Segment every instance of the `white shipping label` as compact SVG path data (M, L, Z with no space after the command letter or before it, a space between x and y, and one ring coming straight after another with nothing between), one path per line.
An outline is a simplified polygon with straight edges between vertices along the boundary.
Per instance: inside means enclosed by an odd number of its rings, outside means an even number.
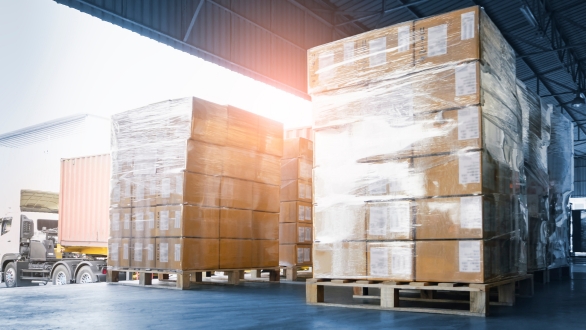
M402 27L398 27L398 46L397 51L400 52L404 52L409 50L410 38L410 27L408 26L400 26Z
M297 248L297 263L299 264L303 263L305 258L304 257L304 249L302 248Z
M473 196L471 197L460 197L460 227L470 229L482 229L482 223L483 225L482 216L482 196Z
M175 244L174 247L174 260L175 262L179 262L181 257L181 244Z
M149 181L149 195L151 196L155 196L157 194L157 190L156 181L157 180L151 179L151 181Z
M109 258L113 260L114 261L118 261L119 259L119 247L118 243L112 243L108 252L109 256Z
M305 189L304 184L299 182L298 185L298 198L303 199L305 199Z
M375 276L381 276L385 277L389 275L388 256L388 250L385 248L376 248L374 247L370 249L370 274L368 275Z
M147 212L148 219L148 223L149 229L154 229L155 227L155 213L153 212Z
M169 211L167 210L163 211L160 211L159 214L160 221L159 225L159 229L162 230L168 230L169 228Z
M175 229L181 228L181 220L182 216L181 215L181 211L175 211L174 226Z
M459 155L459 183L462 184L480 183L480 165L480 153L476 152L472 152Z
M442 55L447 53L447 24L444 24L433 27L428 28L428 56L430 57L435 56Z
M136 224L135 226L137 231L144 231L144 214L140 212L141 213L136 213L135 218Z
M179 175L177 176L176 177L176 189L175 193L181 195L183 194L183 176Z
M386 235L387 231L388 208L385 206L371 206L369 209L369 228L368 233L371 235Z
M112 216L112 231L119 231L120 229L120 214L118 213L113 213Z
M305 227L305 241L307 242L311 242L312 240L312 227Z
M386 37L382 37L369 41L369 67L373 67L387 63L386 62Z
M479 138L479 111L477 107L470 107L458 110L458 140L462 140L475 139Z
M391 193L398 193L402 191L402 183L400 178L390 178L388 185L390 194Z
M476 94L477 90L477 71L476 62L468 63L461 64L456 66L455 71L455 86L456 90L455 91L456 97L468 95Z
M311 221L312 219L312 213L311 206L306 206L304 207L305 211L305 220Z
M141 201L144 200L144 184L142 181L136 183L136 188L135 197L137 201Z
M385 181L381 180L377 180L377 181L370 183L368 187L368 193L371 195L382 195L387 193L387 184Z
M305 240L305 228L303 227L298 227L298 242L303 243Z
M459 271L462 272L472 273L473 272L481 272L481 264L480 241L459 241Z
M411 209L410 202L407 201L403 202L396 202L389 205L388 213L389 225L389 232L396 233L409 233L410 229L411 219Z
M162 262L168 262L168 243L160 243L159 246L159 260Z
M125 213L124 216L124 229L126 230L130 230L130 220L131 216L130 213Z
M304 206L300 206L302 205L298 206L298 219L299 221L303 221L304 219Z
M474 24L475 18L475 13L473 12L469 12L467 13L461 14L461 40L465 40L474 38L475 32L475 28Z
M113 187L112 192L112 200L117 203L121 202L120 201L120 184L118 183Z
M318 66L319 80L325 81L331 79L335 74L335 67L333 67L334 63L334 52L327 52L319 55Z
M393 248L391 251L391 270L393 275L404 275L408 276L412 274L413 260L412 250L408 248Z
M129 258L129 245L128 243L124 243L123 246L123 260L128 260Z
M123 181L124 188L124 192L123 197L126 198L130 198L131 196L131 186L129 182L127 181Z
M136 242L134 246L134 261L142 261L142 243L138 242Z
M304 248L304 256L303 261L306 262L310 262L311 260L311 249L309 248Z
M308 199L312 199L312 189L311 185L304 185L305 187L305 198Z
M168 198L170 197L171 187L171 179L169 178L165 178L161 180L161 197L164 198Z
M154 245L152 244L148 244L147 248L148 256L148 261L150 261L154 260Z
M354 42L346 42L348 43L344 43L343 48L344 46L344 65L351 65L353 61L354 55Z

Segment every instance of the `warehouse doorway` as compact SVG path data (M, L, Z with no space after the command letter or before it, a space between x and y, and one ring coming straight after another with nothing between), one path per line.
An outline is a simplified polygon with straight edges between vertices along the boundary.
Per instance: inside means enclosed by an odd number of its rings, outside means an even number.
M573 210L572 213L571 234L570 232L571 237L570 239L571 243L570 250L574 256L586 256L586 232L585 234L586 226L586 210Z

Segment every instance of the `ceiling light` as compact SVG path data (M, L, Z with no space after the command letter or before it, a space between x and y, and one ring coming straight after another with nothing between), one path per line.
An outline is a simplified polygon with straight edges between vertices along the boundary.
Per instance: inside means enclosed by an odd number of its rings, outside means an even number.
M577 90L575 99L571 101L571 106L575 108L577 108L582 107L586 105L586 102L582 96L583 96L581 92Z

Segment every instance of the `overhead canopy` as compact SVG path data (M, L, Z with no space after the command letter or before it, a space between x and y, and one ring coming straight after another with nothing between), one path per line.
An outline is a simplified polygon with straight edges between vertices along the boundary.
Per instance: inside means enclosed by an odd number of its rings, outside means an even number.
M54 213L58 213L59 199L59 193L30 190L21 190L20 207L21 212L33 212Z

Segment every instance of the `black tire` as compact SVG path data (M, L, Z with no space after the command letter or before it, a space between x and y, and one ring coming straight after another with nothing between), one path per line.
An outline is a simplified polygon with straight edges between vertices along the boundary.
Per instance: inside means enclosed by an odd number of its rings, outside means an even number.
M52 280L53 284L56 285L65 285L70 284L71 280L71 276L68 269L63 265L58 265L55 269L53 273Z
M83 266L79 271L76 277L76 283L81 284L93 283L94 282L94 276L89 266Z
M11 263L8 263L4 270L4 278L5 284L7 288L12 288L17 286L16 277L17 275L16 268L13 262L9 262Z

